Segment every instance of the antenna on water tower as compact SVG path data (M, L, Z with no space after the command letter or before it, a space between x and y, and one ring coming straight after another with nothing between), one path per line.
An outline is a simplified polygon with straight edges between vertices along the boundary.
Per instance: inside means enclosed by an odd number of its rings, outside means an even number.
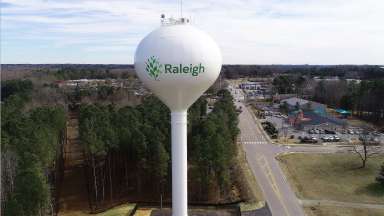
M183 7L182 9L183 5L183 0L180 0L180 18L184 17L183 16Z

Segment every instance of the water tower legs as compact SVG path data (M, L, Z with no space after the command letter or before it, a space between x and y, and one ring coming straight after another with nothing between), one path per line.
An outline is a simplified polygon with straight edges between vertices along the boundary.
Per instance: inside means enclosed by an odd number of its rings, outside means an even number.
M172 216L187 216L188 206L187 181L187 111L182 111L178 112L172 112L171 115L172 141Z

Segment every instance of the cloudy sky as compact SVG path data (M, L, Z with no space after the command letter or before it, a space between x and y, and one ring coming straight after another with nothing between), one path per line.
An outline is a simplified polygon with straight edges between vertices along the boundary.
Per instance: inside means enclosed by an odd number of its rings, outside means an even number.
M224 63L229 64L384 64L384 0L183 0L183 15L191 18L194 25L210 34L218 43L223 53ZM1 10L1 63L109 63L126 64L133 63L133 55L139 41L152 30L158 27L160 14L177 17L179 13L179 0L2 0L0 4Z

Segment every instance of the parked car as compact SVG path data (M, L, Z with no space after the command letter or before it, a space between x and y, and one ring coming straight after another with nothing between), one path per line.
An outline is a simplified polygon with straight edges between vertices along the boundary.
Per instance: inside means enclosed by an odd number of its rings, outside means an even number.
M336 134L336 132L334 131L325 129L324 132L326 134Z
M329 136L325 136L320 138L325 142L330 142L330 140L331 140Z
M341 139L337 136L333 136L333 141L335 142L339 142L340 140Z
M301 143L316 143L319 141L314 137L304 137L300 139Z
M325 142L339 142L340 140L341 139L337 136L327 136L320 138Z

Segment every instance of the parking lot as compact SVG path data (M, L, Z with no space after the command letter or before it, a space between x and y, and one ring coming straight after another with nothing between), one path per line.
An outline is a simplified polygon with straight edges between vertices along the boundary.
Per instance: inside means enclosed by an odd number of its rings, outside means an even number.
M339 126L341 125L335 125L331 122L319 125L306 125L304 129L299 130L292 126L287 121L288 117L279 111L278 106L269 105L261 104L257 104L256 106L258 110L263 112L265 118L261 121L268 121L272 123L278 131L279 137L282 138L287 138L293 141L299 143L301 139L308 143L338 143L336 142L353 143L358 141L363 131L361 128L351 127L347 125ZM236 88L230 87L229 90L233 93L235 101L242 101L246 98L244 98L242 90ZM384 133L372 133L371 135L375 141L384 142Z
M265 114L265 121L271 122L276 128L279 132L279 137L284 137L290 138L297 139L297 141L304 139L303 143L304 142L310 143L339 142L343 142L352 143L359 140L359 136L360 137L364 131L360 128L347 127L345 128L339 127L335 127L331 125L327 126L325 125L319 126L315 125L311 126L307 126L306 129L298 130L293 127L287 123L287 116L284 115L276 111L266 111ZM384 141L384 134L376 133L371 134L375 141Z

